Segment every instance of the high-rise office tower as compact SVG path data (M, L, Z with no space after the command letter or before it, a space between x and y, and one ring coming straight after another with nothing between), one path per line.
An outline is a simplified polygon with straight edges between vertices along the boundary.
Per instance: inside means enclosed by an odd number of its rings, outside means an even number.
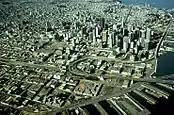
M148 51L149 50L149 46L150 40L146 39L145 40L145 50Z
M99 31L99 27L96 27L96 36L97 38L100 37Z
M139 48L137 44L136 44L134 48L134 53L137 54L138 54L139 50Z
M93 44L97 43L96 42L96 30L94 28L92 33L93 35Z
M117 25L115 24L113 24L113 29L114 31L117 30Z
M69 40L69 36L67 32L65 35L64 33L64 41L68 41Z
M140 42L140 44L143 48L145 44L145 39L141 37L139 40Z
M151 38L151 29L149 28L147 28L146 37L147 40L150 40Z
M109 48L112 48L113 46L113 37L112 33L109 33L108 36L109 36L108 39L108 43L107 43Z
M118 47L120 47L120 49L123 49L123 37L122 36L118 36Z
M132 48L133 50L134 46L134 43L133 40L130 44L130 48Z
M128 36L129 38L129 42L130 44L132 40L133 42L133 36L132 32L129 32Z
M115 46L118 47L119 47L119 42L118 35L116 35L115 38Z
M105 22L104 29L107 30L108 28L110 26L106 23Z
M106 30L102 32L102 42L107 42L108 32Z
M76 22L74 26L76 28L74 29L79 29L79 27L80 23L78 22Z
M114 31L112 33L112 42L114 46L116 44L115 37L116 35Z
M89 41L92 42L93 40L93 33L91 32L89 32Z
M77 44L79 44L79 39L80 38L76 37L75 42Z
M98 47L101 48L103 47L102 40L101 39L97 39Z
M138 41L136 42L139 47L141 45L140 40L136 40Z
M141 30L141 38L144 38L145 40L146 36L146 30L142 29L144 30Z
M66 51L67 52L65 53L70 54L70 50L67 46Z
M140 37L140 32L139 28L135 28L135 39L139 39Z
M128 36L124 36L123 41L123 51L126 52L127 52L129 44L129 37Z
M86 33L92 32L93 28L91 27L89 27L86 29Z
M121 27L122 28L124 28L124 18L122 16Z
M128 36L128 32L129 33L127 29L128 28L123 28L123 36Z
M74 48L75 46L75 39L77 38L73 37L71 40L71 43Z
M86 33L86 28L87 27L83 26L81 32L82 35L85 35Z
M128 24L128 30L130 33L133 29L133 26L130 24Z
M132 32L132 40L135 40L136 38L136 31L134 29Z
M100 20L100 24L102 31L104 28L105 24L105 20L106 19L102 18Z

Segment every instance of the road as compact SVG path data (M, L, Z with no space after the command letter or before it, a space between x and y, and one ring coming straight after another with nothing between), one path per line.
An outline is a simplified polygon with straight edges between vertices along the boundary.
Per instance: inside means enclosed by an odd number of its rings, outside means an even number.
M117 97L133 90L137 89L139 86L139 85L144 84L146 83L137 83L135 84L130 88L126 89L125 89L119 92L115 92L109 93L105 95L94 97L92 99L88 99L84 100L81 102L80 102L66 106L65 106L62 108L56 108L51 112L47 114L52 114L60 112L67 110L71 108L72 109L74 109L80 106L83 106L99 102L100 101L106 100L113 97Z
M2 58L0 58L0 63L10 65L22 66L29 67L40 68L49 69L56 70L60 70L59 67L49 65L43 64L34 64L26 62L16 61L11 60Z
M171 20L169 24L166 28L165 31L162 36L157 46L155 51L155 55L157 57L155 57L157 60L158 56L160 49L161 46L163 41L166 37L169 31L168 31L170 27L171 26L173 21Z
M83 106L94 103L111 98L112 97L116 97L124 94L138 88L139 86L145 82L154 82L161 83L174 84L174 81L165 80L159 79L141 78L137 78L123 77L117 76L113 74L111 75L107 75L103 76L104 78L109 79L113 79L130 80L138 81L141 83L137 83L133 85L129 88L123 90L119 92L114 92L104 95L91 98L93 99L88 99L82 102L80 102L66 106L62 108L55 108L52 113L55 113L60 112L66 110L70 108L72 109L81 106ZM131 64L146 63L153 60L158 58L158 56L159 50L164 39L168 31L169 26L168 26L165 31L162 38L160 40L156 48L155 55L151 58L144 61L126 61L118 60L106 57L96 56L90 56L82 58L70 64L68 68L71 73L78 76L85 76L87 77L93 76L95 77L100 75L94 74L88 74L81 72L77 71L76 67L77 63L81 62L87 59L94 59L103 60L111 62L115 62L127 64ZM10 60L6 59L0 58L0 63L6 64L9 65L16 65L29 67L44 68L48 69L59 70L59 67L42 64L33 64L25 62L15 61ZM107 83L108 85L108 82L103 81L103 84ZM96 82L100 82L101 81L96 81ZM111 80L110 84L112 82ZM95 80L93 81L95 82Z

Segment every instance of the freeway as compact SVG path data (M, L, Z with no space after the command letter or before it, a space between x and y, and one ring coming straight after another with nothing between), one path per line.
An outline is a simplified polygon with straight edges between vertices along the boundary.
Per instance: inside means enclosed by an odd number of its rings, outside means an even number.
M127 77L119 76L115 74L97 75L99 74L88 74L77 71L76 72L77 74L76 75L78 74L80 76L85 76L86 79L91 78L91 77L96 78L96 76L100 76L104 78L105 79L109 80L110 78L111 82L110 80L109 83L106 81L93 80L93 82L100 83L108 86L112 85L111 86L115 83L112 82L115 82L111 80L113 79L124 80L131 80L139 82L144 82L155 83L159 83L170 84L174 85L174 81L172 80L166 80L166 79L165 77L159 78L141 78Z
M26 62L16 61L11 60L2 58L0 58L0 63L3 64L11 65L22 66L29 67L40 68L49 69L56 70L60 70L59 67L49 65L43 64L35 64Z
M102 95L88 99L84 100L80 102L75 103L70 105L65 106L61 108L56 108L51 112L47 114L53 114L64 111L70 109L74 109L80 106L84 106L90 104L96 103L100 101L106 100L113 97L117 97L124 94L128 92L132 92L131 91L136 89L140 86L138 85L146 84L144 83L137 83L133 85L131 86L133 87L125 89L118 92L107 93L106 95Z
M116 77L113 75L106 76L108 75L104 76L105 79L116 79L127 80L131 80L141 82L157 83L171 84L172 84L173 86L174 82L173 80L166 80L163 78L140 78L126 77L118 76Z
M155 55L157 57L155 57L157 60L158 56L160 49L162 43L166 37L169 31L168 31L170 27L173 23L171 22L173 22L172 19L166 28L165 31L162 36L157 46L155 51Z

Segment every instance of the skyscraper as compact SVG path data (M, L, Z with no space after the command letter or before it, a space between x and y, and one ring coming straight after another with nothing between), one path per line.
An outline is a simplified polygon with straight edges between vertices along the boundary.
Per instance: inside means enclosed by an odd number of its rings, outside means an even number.
M137 54L138 54L139 50L139 48L137 44L136 44L134 48L134 53Z
M108 35L107 31L103 31L102 34L102 42L106 42L107 41L107 37Z
M73 37L71 40L71 43L74 48L75 46L75 39L77 38Z
M100 20L100 24L102 31L104 28L105 24L105 20L106 19L102 18Z
M130 33L133 29L133 26L129 24L128 25L128 30Z
M139 40L140 42L140 44L143 48L145 44L145 39L141 37Z
M69 36L67 32L65 35L64 33L64 41L68 41L69 40Z
M144 30L141 30L141 38L144 38L145 40L146 36L146 30L142 29Z
M133 40L130 44L130 48L132 48L133 50L134 46L134 43Z
M96 27L96 31L95 29L96 33L96 37L100 37L99 31L99 27Z
M115 38L115 46L118 47L119 46L119 42L118 35L116 35Z
M129 32L128 36L129 38L129 42L130 44L132 40L133 42L133 36L132 32Z
M123 41L123 51L126 52L127 52L129 44L129 37L128 36L124 36Z
M113 24L113 30L117 30L117 25L115 24Z
M121 28L124 28L124 18L122 16Z
M147 28L146 37L147 40L150 40L151 38L151 29L149 28Z
M123 36L128 36L129 30L128 32L127 28L123 28Z
M86 28L87 27L83 26L81 31L83 36L84 35L86 34Z
M116 36L114 30L112 33L112 40L114 46L116 44L115 37Z
M107 35L109 35L108 39L108 43L107 43L109 48L112 48L113 46L113 34L111 32Z
M139 39L140 37L140 32L139 28L135 28L135 39Z
M93 33L91 32L89 32L89 41L92 42L93 40Z
M148 51L149 50L149 46L150 40L146 39L145 40L145 50Z
M92 34L93 34L93 44L97 43L96 42L96 31L94 27Z

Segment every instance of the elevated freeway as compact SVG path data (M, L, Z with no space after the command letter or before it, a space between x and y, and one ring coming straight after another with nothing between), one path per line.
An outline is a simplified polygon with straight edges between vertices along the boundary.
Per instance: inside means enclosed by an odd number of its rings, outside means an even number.
M90 98L92 99L87 99L80 102L75 103L70 105L65 106L61 108L56 108L51 112L48 114L52 114L64 111L70 109L74 109L80 106L83 106L99 102L100 101L106 100L113 97L117 97L122 95L128 92L132 92L131 91L138 88L140 84L146 84L144 83L138 83L134 84L131 88L124 89L118 92L114 92L106 94L107 95L101 95L96 97Z

